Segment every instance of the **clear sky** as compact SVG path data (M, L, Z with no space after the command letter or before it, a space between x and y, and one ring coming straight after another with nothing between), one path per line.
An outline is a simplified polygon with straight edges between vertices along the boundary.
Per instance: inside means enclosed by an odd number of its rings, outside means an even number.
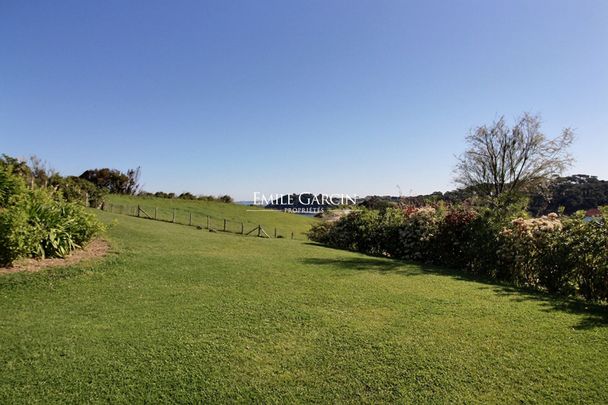
M17 1L0 0L0 152L18 156L38 155L62 173L78 175L87 168L102 167L126 168L142 166L144 189L211 194L229 193L238 199L252 199L254 191L269 193L304 192L379 194L413 194L452 189L453 157L464 149L464 137L469 129L504 114L509 120L526 111L542 114L546 134L555 135L567 125L576 129L577 141L572 151L577 161L570 173L588 173L608 180L608 0L416 1L286 1Z

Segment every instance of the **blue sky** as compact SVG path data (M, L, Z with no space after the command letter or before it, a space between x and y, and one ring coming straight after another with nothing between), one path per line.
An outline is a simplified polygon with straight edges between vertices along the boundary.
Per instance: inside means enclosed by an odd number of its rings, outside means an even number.
M578 140L572 150L577 162L569 173L586 173L608 178L608 1L586 1L328 1L14 1L0 0L0 152L18 156L39 155L63 174L77 174L91 167L142 168L145 189L212 194L228 193L239 199L251 199L254 191L268 193L309 191L330 193L383 194L416 194L452 189L453 157L464 149L464 137L469 129L504 115L511 120L525 110L542 114L545 132L551 136L568 126L575 128Z

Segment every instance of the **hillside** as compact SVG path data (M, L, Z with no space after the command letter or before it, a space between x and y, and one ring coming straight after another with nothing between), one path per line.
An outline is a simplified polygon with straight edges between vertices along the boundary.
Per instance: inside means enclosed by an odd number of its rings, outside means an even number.
M159 220L173 221L173 210L175 210L176 222L185 223L190 223L190 213L192 213L192 224L206 226L207 216L210 216L210 226L218 229L223 229L223 219L228 219L227 228L233 232L240 232L240 222L244 223L245 233L260 224L268 234L274 236L275 227L278 235L288 238L294 233L294 238L303 239L310 226L317 221L316 219L299 215L230 203L225 203L213 201L188 200L118 195L108 195L107 199L106 210L112 205L114 212L128 212L128 206L133 214L137 204L151 216L155 215L154 208L157 208L156 215Z
M295 240L249 238L231 234L203 232L194 228L96 211L106 223L115 223L107 234L114 252L103 261L29 274L0 276L0 403L302 403L608 403L608 319L605 309L468 279L444 270L330 249Z

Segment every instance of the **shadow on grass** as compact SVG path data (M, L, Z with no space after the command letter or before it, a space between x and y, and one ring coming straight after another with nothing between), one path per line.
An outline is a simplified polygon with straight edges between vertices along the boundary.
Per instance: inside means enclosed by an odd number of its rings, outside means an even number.
M487 277L478 276L456 270L438 266L422 264L386 258L359 255L358 257L340 258L333 259L329 258L307 258L302 260L304 264L320 266L330 266L339 268L343 270L377 272L384 274L397 274L405 276L414 276L426 274L434 274L449 277L460 280L477 282L487 285L482 289L489 289L498 295L506 297L515 302L534 301L539 303L544 311L551 312L558 311L583 316L574 329L580 330L601 327L608 327L608 306L604 305L586 302L581 300L556 296L535 290L505 284ZM322 246L317 244L310 243L311 245ZM339 251L338 249L328 248Z
M357 257L355 258L343 258L339 259L319 258L308 258L303 260L303 263L310 265L331 266L346 270L374 271L385 274L392 274L397 273L408 276L420 275L424 271L416 264L387 259L370 257Z

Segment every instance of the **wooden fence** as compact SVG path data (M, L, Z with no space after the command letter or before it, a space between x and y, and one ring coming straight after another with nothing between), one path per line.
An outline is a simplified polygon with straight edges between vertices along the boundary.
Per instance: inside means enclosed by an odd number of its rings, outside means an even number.
M275 228L269 234L261 224L255 225L249 223L210 216L210 215L173 208L169 208L145 207L141 205L103 204L102 210L113 213L127 215L145 219L166 222L195 227L199 229L205 229L211 232L225 232L243 235L244 236L253 236L265 238L285 238L296 239L294 232Z

